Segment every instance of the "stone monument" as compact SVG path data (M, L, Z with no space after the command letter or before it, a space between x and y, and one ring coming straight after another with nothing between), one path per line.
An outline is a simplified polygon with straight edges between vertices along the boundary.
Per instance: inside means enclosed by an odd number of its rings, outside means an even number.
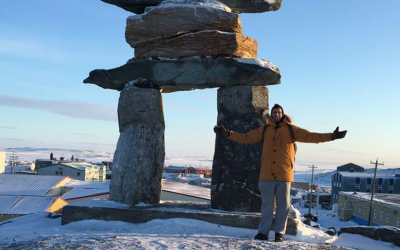
M276 10L280 8L281 0L128 0L101 0L137 14L127 18L125 37L128 44L134 49L135 57L120 67L107 70L93 70L83 82L95 84L103 88L120 91L118 114L120 135L114 157L110 193L111 200L132 205L140 203L157 204L160 200L162 173L165 153L164 144L164 132L165 128L162 101L162 94L179 91L209 88L218 88L218 123L240 132L246 132L259 126L262 122L260 111L268 108L268 90L265 86L279 84L281 75L278 68L267 61L257 58L258 43L253 39L243 35L239 13L257 13ZM257 188L261 145L252 145L242 145L217 136L213 166L212 183L212 208L240 211L259 211L260 202Z

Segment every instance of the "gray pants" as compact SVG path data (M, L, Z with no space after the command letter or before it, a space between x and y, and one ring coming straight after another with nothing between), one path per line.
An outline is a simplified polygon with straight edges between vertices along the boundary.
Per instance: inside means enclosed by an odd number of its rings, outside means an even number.
M265 235L268 235L271 228L273 218L274 202L274 196L276 199L276 209L275 222L273 228L276 233L280 233L284 234L286 230L287 219L289 211L290 205L290 190L291 182L275 181L260 181L258 185L261 192L262 203L261 212L261 220L258 228L258 232Z

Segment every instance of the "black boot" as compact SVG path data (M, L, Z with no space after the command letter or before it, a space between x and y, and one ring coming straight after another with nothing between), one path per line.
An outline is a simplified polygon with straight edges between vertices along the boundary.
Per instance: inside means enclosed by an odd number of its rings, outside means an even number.
M284 234L279 233L275 233L275 242L283 242L285 239L283 235Z
M264 234L259 233L253 238L256 240L263 240L268 241L268 235L264 235Z

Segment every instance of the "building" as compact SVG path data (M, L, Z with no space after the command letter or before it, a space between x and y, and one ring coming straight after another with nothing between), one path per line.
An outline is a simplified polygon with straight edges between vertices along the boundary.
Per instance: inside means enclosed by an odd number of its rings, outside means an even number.
M163 180L162 187L161 200L187 201L204 202L211 202L211 193L209 188L202 187L190 185L185 183L181 183L169 180Z
M69 203L71 203L88 200L95 199L104 199L108 200L109 198L110 181L98 182L93 182L76 180L72 180L64 185L65 193L60 197Z
M364 172L364 168L358 165L351 163L350 163L337 167L337 171L340 172Z
M164 173L172 173L191 174L200 174L204 176L206 178L211 178L212 170L210 169L198 169L193 167L181 166L167 166L169 167L164 167Z
M57 176L18 175L12 175L9 174L5 175L0 175L0 221L19 216L39 212L54 212L58 211L68 203L59 196L64 192L63 186L71 180L69 177Z
M68 203L60 197L48 196L34 196L4 195L0 195L0 222L8 219L38 212L58 212Z
M369 193L339 192L339 200L338 209L339 219L345 221L352 220L361 225L368 225L371 194ZM371 219L372 221L371 226L392 226L400 228L400 194L393 194L375 193L373 201Z
M3 174L5 171L6 160L6 156L4 151L0 151L0 174Z
M340 191L349 192L371 192L372 186L372 182L374 175L373 173L367 173L345 172L336 172L332 177L332 187L331 191L332 197L332 203L338 203L338 195ZM400 194L400 175L381 174L377 174L376 178L375 187L375 192L377 193Z
M36 162L37 172L38 175L47 175L64 176L68 176L74 179L85 181L106 181L106 166L99 166L93 165L89 163L81 161L77 162L76 160L72 162L61 162L54 164L45 164L47 165L39 164L38 166L38 162Z

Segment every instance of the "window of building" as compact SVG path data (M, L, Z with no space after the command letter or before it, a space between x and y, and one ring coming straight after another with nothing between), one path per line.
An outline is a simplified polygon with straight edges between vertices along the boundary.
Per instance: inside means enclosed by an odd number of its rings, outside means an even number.
M378 185L378 190L382 190L382 185Z
M400 227L400 217L397 217L396 226L399 227Z
M365 216L366 214L366 208L364 206L363 213Z
M393 186L389 186L389 190L393 190Z
M60 171L60 175L63 175L63 173L64 172Z
M360 184L356 184L355 187L355 191L359 192L360 190Z
M57 171L55 171L55 175L59 175L59 172Z
M354 183L359 184L360 184L360 178L358 177L356 177L356 182Z
M382 193L382 189L381 189L377 191L379 192L377 193Z
M377 212L374 208L374 217L376 220L377 216Z
M372 179L371 178L367 178L367 184L371 185L372 181Z
M378 185L382 185L383 181L383 179L382 178L378 178Z
M80 176L81 173L79 172L77 172L77 176Z
M394 184L394 179L389 179L389 185L393 186Z
M358 211L361 215L361 205L358 210Z
M383 211L381 211L380 214L380 220L383 221Z
M386 223L389 223L390 219L390 215L388 213L386 216Z
M389 194L393 194L394 193L393 190L389 190Z

